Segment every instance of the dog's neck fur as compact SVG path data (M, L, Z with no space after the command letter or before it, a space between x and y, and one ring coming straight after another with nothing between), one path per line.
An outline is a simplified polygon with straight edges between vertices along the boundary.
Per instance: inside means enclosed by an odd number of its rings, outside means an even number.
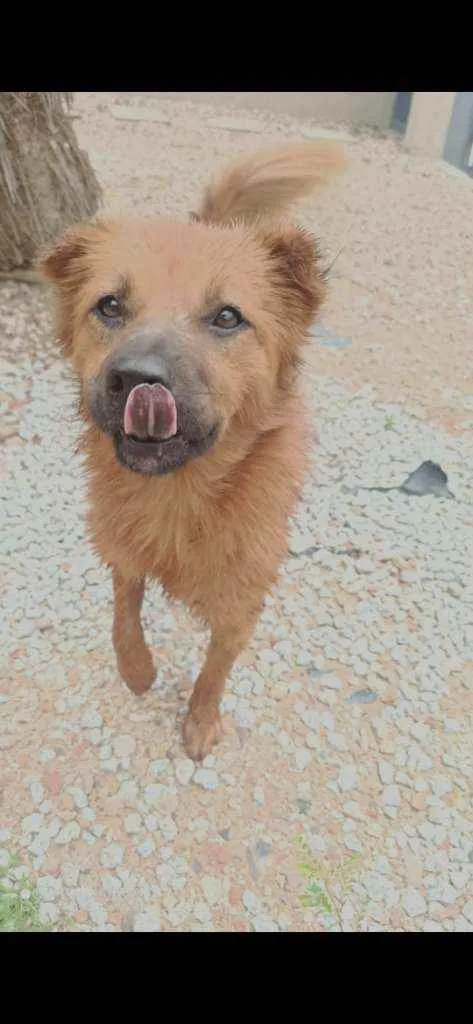
M123 467L117 462L112 439L108 437L80 410L85 423L78 450L85 452L87 469L93 474L97 462L99 467L98 471L103 472L103 459L106 454L110 484L122 491L143 495L147 493L176 495L176 500L185 493L186 500L190 500L195 512L201 505L201 511L206 513L210 504L236 484L237 470L245 468L257 448L269 434L283 430L301 417L300 398L295 392L282 395L278 403L269 410L264 420L256 426L236 417L222 437L209 452L189 462L175 473L153 477L142 476Z

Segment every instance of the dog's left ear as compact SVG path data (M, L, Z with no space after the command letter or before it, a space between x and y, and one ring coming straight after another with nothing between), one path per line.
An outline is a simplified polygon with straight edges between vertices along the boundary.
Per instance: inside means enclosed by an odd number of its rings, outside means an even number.
M304 328L309 325L325 295L326 285L324 272L319 263L319 253L317 243L310 233L298 227L288 227L266 233L262 240L269 258L269 270L273 283L286 307L295 327L298 323Z

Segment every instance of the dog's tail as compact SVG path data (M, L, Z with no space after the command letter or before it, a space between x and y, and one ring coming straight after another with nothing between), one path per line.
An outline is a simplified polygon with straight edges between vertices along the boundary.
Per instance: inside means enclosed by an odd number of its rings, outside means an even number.
M265 217L274 217L280 215L294 203L319 187L326 184L346 167L347 163L343 150L337 143L324 140L316 140L295 143L258 152L234 164L207 188L199 212L192 215L194 219L210 223L224 224L237 220L251 221Z

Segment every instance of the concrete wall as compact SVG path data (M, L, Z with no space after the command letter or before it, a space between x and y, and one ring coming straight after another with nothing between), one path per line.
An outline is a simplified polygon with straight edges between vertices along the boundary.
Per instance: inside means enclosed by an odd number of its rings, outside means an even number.
M414 153L440 159L443 155L456 95L454 92L415 92L413 95L409 119L404 140L406 147Z
M301 117L316 121L342 121L384 128L389 127L395 98L395 92L205 92L183 93L163 93L163 97L227 104L245 109L252 108Z

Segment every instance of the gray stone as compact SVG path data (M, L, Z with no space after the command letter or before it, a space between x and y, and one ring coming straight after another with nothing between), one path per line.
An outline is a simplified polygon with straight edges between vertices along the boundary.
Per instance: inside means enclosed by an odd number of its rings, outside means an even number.
M38 894L41 900L47 902L53 902L61 895L62 887L62 880L53 876L49 875L39 877L37 883Z
M50 838L49 831L46 827L42 827L39 831L33 842L28 847L29 851L37 857L43 856L48 850L50 843Z
M352 765L344 765L340 770L338 778L338 783L342 791L348 791L357 787L358 783L358 776L356 768Z
M267 917L260 916L256 917L252 920L252 928L254 932L278 932L279 930L278 925L271 919Z
M312 757L311 752L304 748L298 747L295 752L296 771L301 772L305 770L305 769L311 761Z
M201 885L207 901L211 906L216 905L222 901L223 893L221 880L217 877L208 875L204 875L201 879Z
M372 703L378 699L378 695L373 691L369 689L354 691L348 698L348 703Z
M142 827L142 822L141 815L135 812L134 812L125 816L124 825L125 831L130 834L139 833Z
M66 845L72 842L78 838L81 830L78 822L73 820L67 823L59 832L56 837L56 843L60 845Z
M387 786L393 783L394 775L394 770L392 764L384 760L378 761L378 773L381 781L383 785Z
M188 758L179 758L175 760L174 769L177 781L182 785L187 785L191 780L194 774L195 768L194 762Z
M88 709L84 714L81 720L81 724L83 728L92 729L99 729L102 725L103 719L99 712L91 709Z
M115 755L119 758L128 757L134 753L136 746L136 742L133 736L125 734L117 736L113 741L113 748Z
M79 878L80 870L79 866L71 862L67 862L63 864L61 871L61 875L65 885L69 887L76 887Z
M157 932L161 931L161 919L158 910L152 908L148 908L137 915L133 922L132 929L135 932Z
M115 842L112 842L100 852L100 861L101 865L106 868L114 868L121 864L123 859L123 848Z
M44 787L38 782L33 782L30 786L30 793L34 803L38 805L42 803L45 794Z
M249 913L254 914L259 914L261 905L258 897L250 890L245 890L243 894L243 903L245 908Z
M44 816L40 813L36 812L36 813L31 814L22 819L22 830L26 833L34 833L38 832L44 823Z
M137 848L137 851L141 858L145 858L149 857L155 850L155 843L153 839L149 837L142 842Z
M427 909L427 905L425 900L421 893L413 887L409 887L404 893L402 900L403 907L407 915L412 918L420 916L426 913Z
M218 776L216 770L201 768L195 772L193 780L196 784L207 790L213 790L218 788L219 782Z
M397 785L393 784L394 785L387 785L384 790L382 796L383 803L389 807L397 808L400 803L400 796L399 789Z

